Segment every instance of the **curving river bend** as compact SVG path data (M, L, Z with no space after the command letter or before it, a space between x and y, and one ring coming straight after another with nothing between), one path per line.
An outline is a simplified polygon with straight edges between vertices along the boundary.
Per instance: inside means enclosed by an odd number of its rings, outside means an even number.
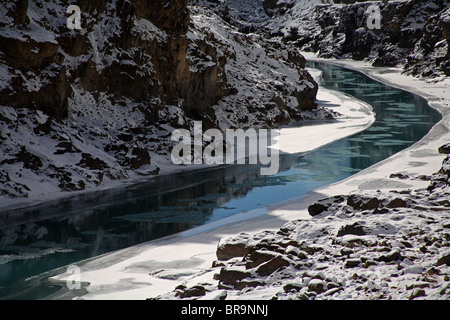
M386 158L408 147L422 138L441 117L439 113L430 107L425 99L411 93L382 84L358 72L325 63L309 62L308 66L323 71L323 87L340 91L372 105L377 118L372 126L364 131L322 147L315 151L306 154L280 155L280 170L275 176L261 176L259 167L252 165L237 165L203 169L157 177L148 182L127 187L119 190L92 192L23 209L0 212L0 299L33 299L45 296L55 289L26 280L31 277L88 258L182 231L244 211L262 207L305 194L319 187L341 180Z

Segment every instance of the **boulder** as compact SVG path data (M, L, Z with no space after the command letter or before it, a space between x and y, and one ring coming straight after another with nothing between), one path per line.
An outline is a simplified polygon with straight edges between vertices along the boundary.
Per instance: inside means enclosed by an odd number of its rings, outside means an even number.
M312 216L316 216L327 210L329 206L327 206L323 204L318 203L314 203L308 207L308 213Z
M132 151L132 153L133 157L129 159L129 164L132 169L137 169L144 165L150 165L151 163L151 158L149 153L147 149L140 147L134 147Z
M347 268L351 268L359 266L359 265L361 262L361 260L359 259L347 259L345 262L345 267Z
M426 293L424 289L420 288L415 288L411 294L409 298L409 300L412 300L418 297L425 296L426 296Z
M272 252L268 251L262 251L258 250L248 254L245 258L245 260L249 261L246 263L246 268L248 269L256 267L272 259L278 255Z
M446 264L444 265L450 266L450 250L449 250L440 257L437 261L437 266Z
M316 293L319 294L326 291L327 288L325 283L323 280L317 279L312 279L308 284L308 290Z
M377 261L387 262L391 262L396 261L400 259L401 259L401 255L399 251L397 250L393 250L391 251L385 255L378 257Z
M221 281L223 284L228 285L234 285L238 282L246 278L251 276L251 273L244 270L240 268L224 267L220 270L220 272L216 278L216 279Z
M256 273L260 276L267 276L278 270L282 269L290 265L290 263L288 260L284 258L280 255L275 257L268 261L262 264L257 268Z
M304 284L296 282L288 282L283 286L283 290L286 292L299 291L304 287Z
M360 211L369 210L373 210L379 208L382 204L382 200L379 199L375 197L370 197L362 195L356 195L354 194L349 196L347 200L347 204L355 209L362 210Z
M81 161L76 165L78 165L82 167L86 167L91 169L94 170L102 170L109 167L108 166L103 160L102 160L96 157L93 157L91 154L87 153L82 153L82 157Z
M406 208L408 205L406 201L405 200L398 198L396 198L388 202L386 206L389 208Z
M440 147L439 146L438 152L442 154L450 154L450 143L446 143L448 144L445 144Z
M370 233L370 228L366 227L363 222L355 222L355 223L343 226L339 229L336 236L340 237L348 234L359 235L359 236L366 235Z
M205 287L198 285L195 286L191 287L184 290L176 294L181 298L186 298L204 296L206 293Z
M249 253L250 252L250 248L245 245L247 244L241 243L225 243L223 244L219 243L219 244L216 251L216 255L219 261L220 260L228 260L235 257L242 257Z

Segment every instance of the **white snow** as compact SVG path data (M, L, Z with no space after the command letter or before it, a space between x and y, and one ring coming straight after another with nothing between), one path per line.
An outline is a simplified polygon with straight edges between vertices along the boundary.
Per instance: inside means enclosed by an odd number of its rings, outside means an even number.
M161 41L165 41L168 37L167 33L163 31L158 28L152 23L149 21L145 19L134 20L134 26L132 30L132 32L134 32L139 33L143 40L152 40L156 38L157 39Z
M343 115L334 123L314 123L310 126L305 126L289 128L283 128L280 130L279 143L279 148L281 152L289 153L304 152L312 151L322 146L350 135L363 130L370 126L375 119L370 105L338 92L320 87L318 94L318 99L321 106L328 107Z
M0 90L2 90L7 89L10 85L12 78L13 78L11 73L9 71L7 66L3 64L0 64Z

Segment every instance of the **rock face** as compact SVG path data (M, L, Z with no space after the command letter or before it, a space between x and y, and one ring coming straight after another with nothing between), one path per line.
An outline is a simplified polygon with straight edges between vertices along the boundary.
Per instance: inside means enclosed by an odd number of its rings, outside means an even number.
M315 117L317 85L304 67L304 58L295 50L284 51L260 37L247 35L236 31L212 12L200 7L188 6L187 0L149 1L138 0L76 1L80 11L80 29L70 29L68 22L77 17L74 11L67 13L68 5L64 2L47 3L31 0L0 3L0 142L0 176L1 196L24 196L42 192L40 185L50 192L78 190L107 183L111 180L132 178L137 175L154 175L160 171L155 163L162 162L170 164L171 132L179 128L192 129L193 120L201 120L204 128L267 128L291 121ZM19 159L24 146L31 159L39 159L40 165L26 165Z
M317 4L306 9L299 4L286 12L278 12L276 18L285 27L280 27L281 32L272 31L275 37L281 37L283 41L293 43L302 50L318 52L319 56L326 58L346 58L371 61L374 66L403 67L406 72L416 76L434 78L449 74L449 9L450 2L446 0L433 0L427 1L411 0L407 1L333 1L345 5L325 4ZM372 21L375 13L369 9L371 5L375 5L379 8L380 18L380 28L369 28L368 22ZM296 28L294 33L291 24L302 19L299 26L306 25L308 27Z
M443 12L445 13L440 15L440 19L439 21L442 28L442 34L445 39L447 43L447 53L445 59L446 60L442 62L441 66L446 76L450 76L450 23L450 8Z
M192 73L189 69L190 65L187 59L188 40L185 36L188 30L189 21L189 12L186 1L150 2L135 0L130 2L126 1L110 1L100 4L93 4L89 1L79 1L82 30L70 30L64 26L64 7L57 7L60 11L60 17L51 17L39 22L39 32L45 33L45 39L38 39L31 25L25 23L30 19L26 16L28 1L22 1L9 8L8 15L13 16L13 27L9 29L6 24L2 28L11 32L0 33L1 40L0 51L9 70L15 70L16 76L11 77L9 86L0 91L0 103L18 108L29 108L41 110L59 120L67 116L69 100L74 94L71 84L78 83L87 92L106 92L113 95L114 99L128 98L137 101L147 101L156 96L160 97L163 103L170 103L179 99L185 99L186 109L203 108L210 106L227 93L223 69L225 61L215 63L201 72ZM162 39L152 36L151 30L139 24L152 24L158 28ZM42 77L43 73L47 76L43 84L30 89L30 83ZM33 3L31 7L44 16L46 8ZM23 37L11 37L12 32L22 33ZM204 51L212 51L215 49L206 45ZM83 61L73 66L76 59ZM97 20L106 19L103 25ZM149 106L150 110L156 107Z
M243 32L258 32L266 34L275 41L280 41L287 45L292 45L304 51L317 52L319 56L326 58L345 58L372 62L374 66L387 67L401 66L407 73L420 77L435 79L450 74L449 49L449 35L450 17L449 10L450 2L446 0L431 0L427 1L415 0L368 1L358 0L285 0L281 1L267 0L254 1L246 0L229 0L225 2L208 0L190 0L205 4L232 23ZM243 12L242 7L247 7L247 11ZM375 23L378 19L381 24Z
M264 0L262 4L264 9L264 10L268 16L272 16L275 14L283 14L288 10L293 7L293 3L275 0Z

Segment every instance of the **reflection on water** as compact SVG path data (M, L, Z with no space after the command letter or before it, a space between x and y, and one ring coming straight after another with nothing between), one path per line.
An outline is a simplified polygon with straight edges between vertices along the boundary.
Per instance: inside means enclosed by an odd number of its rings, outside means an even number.
M372 105L376 114L376 120L373 126L363 132L335 142L308 154L280 155L280 172L273 176L261 176L257 165L239 165L205 169L154 178L149 182L121 189L79 195L62 200L49 202L29 208L0 213L0 298L37 298L46 294L50 288L23 279L87 258L175 233L243 211L271 204L304 194L316 188L345 178L409 146L423 137L440 118L438 113L429 108L425 100L413 94L380 84L357 72L321 63L309 63L309 66L323 71L323 86L349 94ZM19 292L32 287L36 290L30 292Z

